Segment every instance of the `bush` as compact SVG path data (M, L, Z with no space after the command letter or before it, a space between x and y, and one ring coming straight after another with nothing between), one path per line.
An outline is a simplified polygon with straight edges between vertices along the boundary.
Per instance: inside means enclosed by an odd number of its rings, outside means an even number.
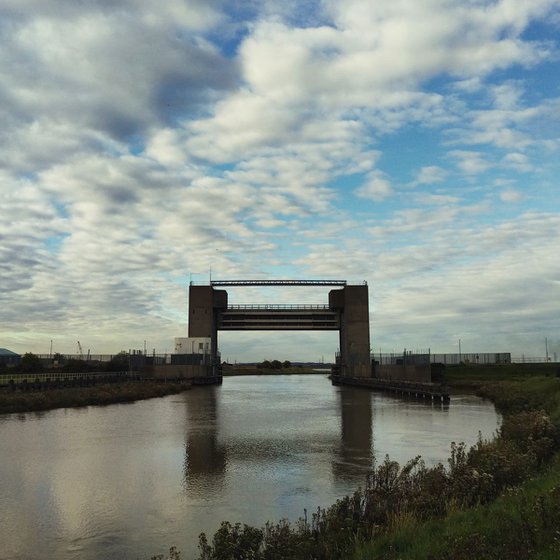
M35 373L42 372L44 368L42 363L39 357L32 353L25 353L22 357L19 366L14 370L26 373Z
M241 560L251 558L257 558L263 541L263 531L246 525L241 526L239 523L232 525L228 522L224 520L213 538L212 546L208 545L206 537L204 533L201 534L199 540L199 548L201 552L200 560Z

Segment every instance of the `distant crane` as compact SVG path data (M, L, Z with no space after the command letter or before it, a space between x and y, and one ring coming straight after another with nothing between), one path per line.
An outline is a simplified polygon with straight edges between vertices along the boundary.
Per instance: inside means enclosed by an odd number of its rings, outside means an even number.
M77 341L79 357L80 360L83 360L83 350L80 341Z

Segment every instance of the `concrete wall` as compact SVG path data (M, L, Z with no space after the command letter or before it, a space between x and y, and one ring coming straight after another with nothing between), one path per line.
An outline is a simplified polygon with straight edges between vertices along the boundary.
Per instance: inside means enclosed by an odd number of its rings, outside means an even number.
M189 288L189 313L188 334L189 338L206 338L210 339L210 352L212 356L217 357L217 315L219 310L226 309L228 304L228 293L224 290L216 290L211 286L195 286L191 285Z
M209 337L195 337L191 338L183 337L175 337L175 354L210 354L211 338Z
M369 328L369 306L368 285L349 285L341 290L332 290L329 294L329 306L339 311L341 324L340 331L341 375L345 377L371 377L370 339Z
M191 285L189 289L189 311L188 334L189 338L211 338L213 333L214 326L213 303L213 295L214 289L210 286L193 286Z
M211 375L211 370L210 366L204 365L164 365L160 366L155 366L149 367L143 372L145 375L153 377L157 379L168 379L181 378L191 379L194 377L203 377Z
M431 382L431 370L429 365L382 365L376 364L373 368L373 377L381 379L393 380L412 381L422 383L427 383Z

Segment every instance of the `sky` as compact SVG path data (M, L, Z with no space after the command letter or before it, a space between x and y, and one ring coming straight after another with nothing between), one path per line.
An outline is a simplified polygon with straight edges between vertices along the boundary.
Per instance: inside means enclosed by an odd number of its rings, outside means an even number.
M210 0L91 0L83 3L54 0L3 0L0 13L0 346L15 351L78 353L77 343L96 354L143 348L160 353L173 351L175 337L187 336L188 284L224 279L340 279L369 285L372 351L430 350L436 352L462 352L511 352L513 356L539 357L560 352L560 0ZM337 333L289 332L220 333L219 349L231 362L276 359L331 361L338 346ZM230 290L230 303L328 303L328 288L267 289Z

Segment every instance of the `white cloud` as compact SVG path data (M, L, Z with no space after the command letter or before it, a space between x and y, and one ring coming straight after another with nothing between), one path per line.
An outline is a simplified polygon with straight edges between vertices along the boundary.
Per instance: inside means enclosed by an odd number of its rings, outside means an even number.
M448 205L456 204L461 202L461 198L454 196L439 194L421 193L415 194L415 199L418 204L435 206Z
M557 214L528 213L512 221L504 221L496 225L482 226L456 210L448 212L443 208L435 214L431 212L400 214L374 227L371 239L347 240L340 244L312 246L307 259L311 274L324 274L336 268L355 278L367 277L372 288L370 292L374 347L392 345L419 348L437 343L440 348L451 345L450 333L456 333L476 351L509 351L517 356L519 348L513 344L537 332L552 332L556 319L555 292L557 288L552 280L559 277L560 269L556 258L555 241L560 233L560 221ZM414 237L404 246L400 246L397 234L405 228L405 221ZM393 339L388 333L400 333Z
M500 199L504 202L518 202L523 199L523 194L516 190L508 189L509 190L505 190L500 193Z
M536 147L544 148L550 135L551 128L556 126L558 122L558 98L544 99L535 104L523 103L522 92L516 83L513 87L509 82L503 85L490 87L489 92L493 100L493 107L474 110L469 112L464 123L450 132L454 144L471 145L489 145L502 150L513 151L525 151Z
M244 151L253 150L260 145L290 141L305 122L314 121L326 111L334 115L350 107L363 108L372 113L360 115L369 123L384 122L386 130L391 125L387 118L397 119L398 127L418 108L417 117L427 123L433 120L433 111L441 99L419 91L422 82L441 72L476 77L513 63L533 63L549 54L547 49L536 43L523 42L518 36L530 17L544 14L552 2L540 2L528 9L518 2L511 5L502 2L490 7L465 7L461 4L437 1L422 4L405 2L396 7L382 2L374 4L355 1L342 7L328 3L333 22L331 26L291 27L274 19L259 21L240 47L241 73L247 87L218 105L213 117L193 123L189 129L196 136L188 143L197 155L215 161L229 161ZM499 140L503 143L517 141L519 136ZM506 92L496 90L496 95L505 100ZM384 115L375 115L381 109Z
M490 88L495 99L495 105L498 109L505 110L513 110L518 109L523 93L521 84L513 82L508 82L497 85Z
M514 169L521 172L529 172L534 171L534 167L531 163L527 155L517 152L512 153L508 153L503 159L503 164L507 167Z
M482 152L478 152L466 150L454 150L448 153L452 157L458 159L457 164L460 169L468 175L473 175L482 173L488 170L492 165L490 162L486 161L485 156Z
M83 127L85 135L103 134L114 140L122 141L159 123L173 121L180 112L191 110L211 96L211 92L232 87L235 73L234 65L224 59L211 44L199 37L181 39L172 29L178 30L179 22L166 19L165 14L176 16L181 10L180 3L168 2L161 6L157 17L151 17L153 12L136 11L129 12L118 9L69 11L68 17L39 16L35 13L17 15L18 10L5 16L14 23L1 29L5 48L0 56L4 82L11 85L5 97L14 125L25 134L29 127L47 128L46 135L71 123L74 137ZM184 17L194 22L201 17L190 18L186 12ZM52 14L62 15L53 7Z
M415 181L415 184L432 184L439 183L445 180L447 176L447 171L440 167L431 165L421 168Z
M389 180L387 180L380 172L373 172L367 177L365 182L357 189L355 191L356 196L363 198L370 199L374 201L381 201L389 197L394 194L394 190Z
M453 87L461 91L468 93L477 93L482 89L483 85L479 76L468 78L460 80L454 81Z
M0 121L1 254L3 263L1 301L4 344L24 351L55 336L73 347L78 336L109 352L140 345L150 329L160 348L185 329L184 283L189 274L218 269L223 276L320 275L372 279L376 284L374 303L386 334L404 332L402 317L425 332L457 330L460 314L468 311L470 303L451 308L451 302L478 299L492 310L491 293L475 280L488 276L488 290L514 290L533 278L517 263L528 256L531 244L547 247L557 234L554 218L543 213L542 192L553 209L556 193L559 103L552 88L535 96L528 79L535 65L558 55L555 41L527 40L525 29L544 24L557 5L553 0L479 2L394 0L302 3L251 3L249 22L236 11L236 4L165 0L155 7L149 0L81 3L31 0L9 0L0 6ZM503 201L529 200L536 213L502 222L492 205L498 196ZM535 274L550 277L557 271L539 248L540 261L531 260ZM549 320L541 299L551 295L538 281L537 308ZM394 185L422 186L421 192L400 192ZM447 157L457 165L448 169L433 164ZM479 308L473 315L490 328L490 320ZM518 303L500 295L500 308ZM430 322L429 313L449 319ZM491 269L490 260L509 274ZM470 186L457 195L457 184Z

